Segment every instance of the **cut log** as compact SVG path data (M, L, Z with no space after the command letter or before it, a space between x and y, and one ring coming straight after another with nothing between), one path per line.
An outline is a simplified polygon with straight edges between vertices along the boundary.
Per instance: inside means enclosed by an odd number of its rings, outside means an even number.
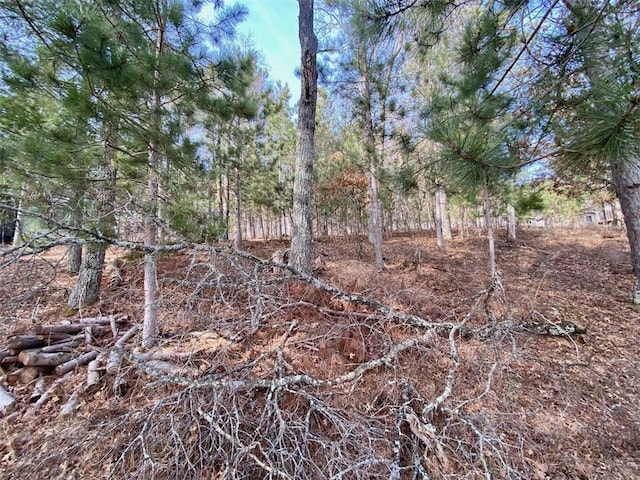
M63 352L69 352L80 344L80 339L74 339L69 341L58 343L51 345L43 347L39 350L44 353Z
M91 394L97 391L100 387L100 373L103 356L99 354L98 358L97 358L89 362L87 372L87 378L85 386L85 393Z
M34 328L35 333L42 335L59 334L65 333L66 334L76 334L84 331L88 327L92 329L91 332L94 336L101 336L104 332L104 328L100 325L86 325L76 323L78 324L60 325L39 325Z
M44 377L40 377L36 383L32 392L29 398L29 404L37 402L46 391L45 386L46 386L46 382Z
M5 356L0 359L0 365L10 365L18 362L18 356L16 355L7 355L9 356Z
M5 416L11 413L17 407L16 400L12 394L7 391L1 384L0 387L0 416Z
M55 371L56 375L63 375L73 370L79 366L85 365L98 357L99 353L96 351L91 351L57 366L56 365Z
M107 373L112 374L116 373L120 369L121 356L117 349L122 349L127 341L135 336L139 329L139 325L134 325L119 339L114 343L114 349L110 353L107 361L106 368Z
M107 316L88 318L84 318L79 320L79 322L85 325L97 325L108 326L114 323L125 323L129 317L125 316L120 316L111 315Z
M80 397L79 399L79 394L81 386L76 388L70 396L66 403L62 407L60 413L63 418L67 418L73 415L77 409L79 405Z
M17 355L20 351L28 349L32 349L40 347L47 345L47 341L40 336L34 335L16 335L8 339L6 344L7 352L11 355Z
M55 352L49 353L38 350L23 350L18 356L19 361L26 366L56 366L69 361L74 357L74 354L69 352Z
M23 367L19 369L9 373L6 376L6 382L10 385L14 385L18 383L27 384L31 382L37 378L45 369L44 367L35 367L31 366L29 367Z

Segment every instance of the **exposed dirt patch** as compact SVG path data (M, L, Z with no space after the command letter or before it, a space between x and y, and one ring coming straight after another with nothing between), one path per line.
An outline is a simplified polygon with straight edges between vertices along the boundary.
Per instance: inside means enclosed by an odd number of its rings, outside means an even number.
M326 478L343 473L344 478L389 478L397 467L398 478L459 478L640 479L640 311L627 301L633 280L624 233L594 230L527 230L513 244L498 241L498 264L502 287L487 300L488 275L485 240L479 237L453 241L446 250L438 250L433 239L422 236L390 238L385 245L385 271L375 272L370 247L341 239L318 240L317 251L327 266L320 279L350 294L359 294L408 315L441 325L432 334L408 320L391 318L366 303L351 302L299 280L284 277L250 260L221 250L177 253L159 256L161 338L156 351L191 353L180 362L201 372L197 380L228 382L215 387L175 382L129 361L123 369L132 382L124 397L113 392L107 375L99 392L85 395L75 416L65 420L57 414L69 396L86 378L83 368L65 378L53 398L35 415L28 415L32 383L9 388L19 399L19 411L3 422L0 467L3 478L261 478L280 473L291 478ZM65 302L75 278L62 271L62 249L4 266L0 283L0 338L29 331L33 324L58 323L65 319ZM75 316L126 314L135 322L142 318L142 259L115 249L108 256L124 260L122 285L110 285L107 272L101 301ZM293 382L284 387L242 386L238 383L305 375L321 381L347 375L413 338L415 343L375 367L347 380L326 385ZM556 336L533 334L525 326L563 322L586 327L587 334ZM264 259L287 243L281 242L248 242L247 251ZM452 371L456 374L452 390L435 410L427 408L442 392ZM464 322L465 330L449 338L450 325ZM456 348L457 368L453 368L451 340Z

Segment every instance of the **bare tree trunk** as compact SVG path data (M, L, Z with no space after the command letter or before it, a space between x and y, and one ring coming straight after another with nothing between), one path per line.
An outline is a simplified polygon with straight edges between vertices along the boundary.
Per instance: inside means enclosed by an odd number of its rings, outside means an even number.
M444 238L443 233L442 206L440 196L441 198L441 190L439 187L436 189L435 196L434 208L435 214L435 225L437 245L438 248L445 248Z
M23 181L21 185L20 194L18 201L17 210L14 226L15 226L12 244L14 247L22 243L22 238L24 230L24 222L25 214L24 216L25 202L24 200L27 192L26 187L26 182Z
M70 223L72 228L79 228L82 226L83 214L83 202L84 192L80 189L75 189L72 194L70 209ZM68 273L77 273L80 271L82 259L82 246L79 244L72 244L67 248L66 269Z
M116 172L114 164L114 148L117 126L105 119L103 126L103 163L90 173L98 190L93 208L95 228L101 235L113 236L116 224L114 213ZM84 245L80 272L68 301L68 307L75 309L94 303L99 297L102 273L107 245L105 242L93 242Z
M147 204L147 210L145 214L145 226L144 243L149 250L156 247L158 233L157 222L160 175L160 157L158 136L161 130L161 94L158 87L160 73L157 65L154 72L154 83L152 117L153 115L153 128L149 144L148 159L147 188L146 196ZM154 344L158 329L157 323L158 293L156 255L154 251L146 251L144 259L144 314L143 321L142 342L143 348L151 348ZM164 23L160 14L161 8L157 4L156 17L158 22L156 35L155 56L157 62L162 53L164 37Z
M507 206L507 219L508 241L516 241L516 230L517 222L516 209L510 202Z
M439 186L440 194L440 207L442 223L442 233L444 242L451 241L452 237L451 220L449 212L448 201L447 195L445 189L441 186Z
M301 92L298 113L298 127L296 163L293 191L293 225L289 259L289 265L296 270L303 273L310 273L312 260L312 220L311 203L313 183L314 140L315 130L315 120L317 96L317 75L316 57L318 42L314 30L314 0L298 0L299 6L299 37L301 48Z
M103 243L92 242L85 245L83 249L82 262L79 275L68 301L68 306L73 309L77 309L83 306L92 304L99 298L103 268L107 244Z
M621 161L613 166L613 179L625 222L627 236L629 241L631 252L631 261L635 276L634 285L632 291L632 302L635 304L640 304L640 157L633 160Z
M484 211L488 242L489 244L489 268L492 284L496 278L496 258L494 232L492 222L491 205L490 194L488 180L485 180L485 183L483 191L484 203Z
M368 183L369 207L369 217L368 221L369 231L369 239L374 248L376 269L380 271L384 268L382 245L383 245L382 224L382 211L379 196L379 187L377 175L378 171L378 162L375 141L375 137L373 119L371 108L371 87L369 83L369 79L365 75L364 88L364 93L365 102L364 111L366 152L368 157L367 179Z
M242 223L240 189L240 170L237 165L234 169L234 183L235 211L235 233L234 248L238 250L242 248Z

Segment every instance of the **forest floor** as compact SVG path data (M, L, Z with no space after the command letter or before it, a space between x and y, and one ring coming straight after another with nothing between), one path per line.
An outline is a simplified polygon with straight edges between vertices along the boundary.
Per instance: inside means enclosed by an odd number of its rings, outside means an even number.
M29 401L35 382L6 387L18 399L18 410L0 421L0 479L103 478L427 478L640 479L640 311L628 301L633 279L626 236L618 230L523 230L514 243L497 240L499 286L490 290L485 238L454 239L444 250L437 249L431 234L395 237L385 241L385 271L375 272L371 247L349 239L320 239L315 251L325 264L315 285L224 249L170 253L159 255L161 339L154 351L183 354L176 357L187 373L167 374L135 360L136 340L127 345L119 377L127 376L129 389L115 392L106 373L98 392L82 393L87 367L79 368L61 380L51 400L35 413ZM99 303L70 315L64 305L76 278L63 272L63 250L57 249L5 265L0 272L0 351L5 338L30 331L34 324L54 324L96 315L127 314L131 323L142 322L142 258L137 254L114 248L108 255L124 261L122 284L105 283ZM267 259L287 241L246 242L246 252ZM62 417L59 410L75 390L82 399L74 415ZM577 325L587 333L548 335L551 325ZM5 374L18 366L5 366ZM109 351L106 343L95 348Z

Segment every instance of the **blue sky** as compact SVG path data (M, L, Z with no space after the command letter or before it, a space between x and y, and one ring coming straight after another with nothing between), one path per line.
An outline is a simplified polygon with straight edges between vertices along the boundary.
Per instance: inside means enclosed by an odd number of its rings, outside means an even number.
M244 4L249 11L248 18L237 28L240 36L248 36L252 38L255 49L262 51L270 79L278 80L289 85L292 96L292 104L298 101L300 93L300 80L295 75L294 70L299 67L300 59L300 46L298 36L298 0L227 0L224 4L228 6L238 3Z

